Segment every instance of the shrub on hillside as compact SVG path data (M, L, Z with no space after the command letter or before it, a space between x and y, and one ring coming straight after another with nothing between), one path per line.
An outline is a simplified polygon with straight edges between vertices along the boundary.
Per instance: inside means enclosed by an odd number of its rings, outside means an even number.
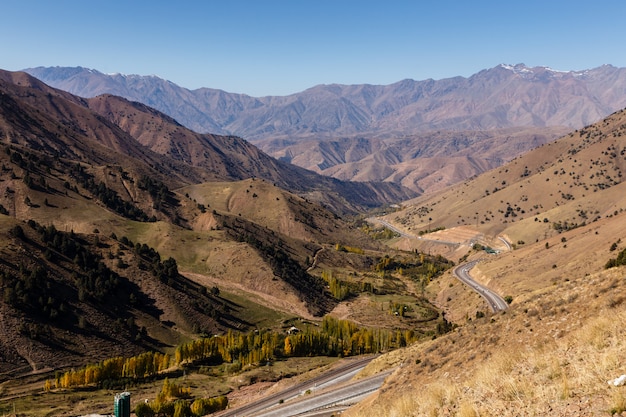
M626 265L626 249L624 249L618 254L617 258L613 258L608 261L605 265L605 269L607 269L618 266Z

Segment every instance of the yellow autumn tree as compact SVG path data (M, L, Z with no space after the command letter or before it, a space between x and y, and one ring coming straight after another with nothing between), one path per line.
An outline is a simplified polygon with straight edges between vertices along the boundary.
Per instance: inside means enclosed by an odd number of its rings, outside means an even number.
M286 337L284 343L284 353L286 356L290 356L293 352L293 347L291 342L290 337Z

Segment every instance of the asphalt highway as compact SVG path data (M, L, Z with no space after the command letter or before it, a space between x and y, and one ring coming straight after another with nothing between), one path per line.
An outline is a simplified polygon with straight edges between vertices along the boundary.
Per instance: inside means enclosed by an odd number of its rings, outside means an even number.
M475 291L485 299L493 312L497 312L505 310L509 307L506 302L500 295L486 287L478 283L471 278L469 271L480 261L476 260L457 266L453 272L456 277Z
M454 270L455 276L461 281L467 285L483 297L487 302L492 311L495 312L506 310L509 306L506 302L500 295L486 287L478 283L471 278L469 272L478 262L478 260L474 261L457 266ZM416 237L406 233L384 220L379 218L373 218L372 220L397 233L401 236L415 239ZM512 249L510 243L502 237L497 238L504 243L509 251ZM459 244L453 242L440 242L443 243L448 243Z
M366 396L380 388L386 377L392 372L386 372L372 377L347 384L315 394L305 395L297 400L291 401L269 409L263 412L250 415L256 417L281 417L303 415L305 414L311 416L323 414L326 408L344 404L354 404Z
M451 245L459 247L462 244L458 242L446 241L436 239L430 239L425 237L412 235L401 230L385 220L378 218L371 218L367 220L369 220L378 223L402 237L412 239L416 239L420 240L440 244Z
M333 369L322 375L291 387L278 393L263 398L259 400L234 409L228 410L222 413L216 415L220 417L228 417L262 415L265 411L281 405L281 410L286 413L281 416L294 415L282 408L284 401L284 406L291 405L292 401L296 402L295 398L300 396L309 390L313 392L318 388L326 387L335 384L340 384L348 378L353 376L357 372L365 367L365 366L378 355L350 360L346 365ZM320 407L314 403L315 407L310 408L305 411L313 410ZM382 384L382 379L376 388L377 390ZM355 392L348 395L354 396ZM267 414L270 415L282 415L280 414ZM367 389L372 388L369 385Z
M415 239L416 237L401 230L385 220L378 218L371 218L372 221L377 222L392 231L403 237Z

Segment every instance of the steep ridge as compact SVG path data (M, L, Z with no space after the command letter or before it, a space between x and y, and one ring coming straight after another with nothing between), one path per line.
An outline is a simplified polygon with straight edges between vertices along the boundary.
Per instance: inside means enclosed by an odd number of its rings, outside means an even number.
M168 174L173 181L178 177L185 181L206 179L210 177L188 166L184 166L176 161L167 161L159 155L147 149L113 123L109 122L88 109L86 101L61 91L53 89L32 77L25 74L0 71L0 86L3 98L2 140L9 143L17 144L54 155L79 161L87 161L99 164L118 164L126 166L137 165L139 170L148 170L152 167L168 166ZM131 160L139 163L131 164Z
M103 145L143 161L148 165L166 170L171 166L178 175L186 177L188 181L239 179L254 177L264 178L294 192L307 195L314 200L323 202L340 212L358 211L415 196L414 192L397 185L388 183L347 183L324 177L292 165L275 160L240 138L198 134L183 127L172 119L144 105L111 96L103 96L88 100L83 100L72 96L69 101L64 98L67 93L62 94L29 76L28 87L6 82L7 93L18 94L23 102L45 106L46 112L36 117L55 118L60 120L48 120L48 124L56 123L55 127L71 130L74 136L81 138L82 143L97 141L100 146L88 146L95 151ZM27 140L30 146L51 146L45 142L34 137ZM3 79L10 80L13 75L3 71ZM67 115L80 114L76 121ZM108 152L102 151L103 159ZM82 149L81 154L89 151Z

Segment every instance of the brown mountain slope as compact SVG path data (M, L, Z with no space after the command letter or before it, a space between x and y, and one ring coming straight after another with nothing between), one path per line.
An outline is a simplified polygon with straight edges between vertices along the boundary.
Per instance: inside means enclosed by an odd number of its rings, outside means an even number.
M75 159L82 157L85 161L92 158L105 163L114 163L129 156L141 161L145 164L169 175L173 173L184 182L199 182L214 179L241 179L253 177L264 178L292 191L307 195L342 212L357 211L365 207L372 207L403 199L416 194L400 186L388 183L347 183L324 177L303 169L273 159L240 138L196 134L181 126L172 119L143 105L111 96L104 96L86 101L55 90L27 75L18 76L8 72L0 72L6 97L3 103L11 119L6 128L5 138L38 149L44 148ZM21 85L11 83L13 78L31 78L27 81L20 81ZM32 115L28 122L19 118L25 114ZM41 132L26 136L20 132ZM91 107L102 114L93 113L87 106ZM127 166L134 165L127 160L122 165ZM17 130L10 125L19 122ZM116 150L113 155L107 149Z
M267 228L285 235L302 240L328 244L333 244L339 242L363 248L380 248L375 242L367 238L352 227L338 221L337 217L327 210L304 199L289 193L264 180L251 179L237 182L229 182L225 183L211 182L189 186L178 190L178 193L187 195L195 201L206 206L210 210L214 209L220 212L242 217ZM202 227L198 218L198 228ZM209 222L205 227L212 227Z
M623 142L626 115L621 111L600 122L572 133L555 142L544 145L516 159L504 166L488 172L474 179L447 189L433 195L412 201L407 209L392 216L407 227L416 230L423 229L431 218L431 226L444 226L449 228L464 224L477 225L479 230L490 235L507 234L514 243L518 240L533 241L556 232L554 226L567 229L608 216L621 209L621 193L616 191L621 187L626 166L626 146Z
M155 152L176 161L207 170L222 179L242 179L254 177L263 178L291 191L309 196L313 200L322 202L340 211L357 210L364 207L371 207L404 198L414 193L400 186L386 182L348 183L321 176L296 166L273 159L254 146L240 138L231 136L227 137L208 134L198 134L180 126L177 122L143 105L112 96L100 96L89 100L89 107L107 118L123 129L139 142Z
M171 182L197 180L209 178L206 174L175 161L169 161L159 155L148 150L114 124L107 121L88 109L85 101L69 94L51 88L33 78L23 74L0 71L0 90L2 94L2 116L0 123L2 130L2 140L7 143L22 145L34 150L39 150L53 156L91 163L117 165L134 168L138 171L149 172L151 168L167 166L168 176Z
M501 165L529 150L553 140L570 131L562 128L520 128L486 131L470 131L460 132L446 131L399 137L387 136L371 139L361 137L321 140L313 138L300 141L295 139L266 141L262 145L265 151L278 158L329 176L350 181L387 181L398 183L420 192L428 193L459 182Z
M314 278L303 272L308 265L305 259L313 257L320 244L330 244L338 240L357 245L362 242L357 238L351 237L354 232L335 216L321 207L305 201L284 191L278 195L289 203L285 210L296 214L281 219L281 225L267 224L277 230L264 226L260 228L250 221L244 220L237 233L225 233L225 225L230 225L235 217L241 220L241 213L231 213L227 210L222 211L219 199L212 196L199 196L197 201L183 195L168 191L162 196L163 188L155 195L151 187L144 185L144 177L134 177L135 170L121 171L116 167L81 165L79 170L73 162L60 159L56 162L36 151L26 151L14 146L0 154L3 169L0 173L0 204L4 213L23 221L33 219L45 225L53 224L60 230L91 234L96 229L107 235L129 236L135 242L147 243L162 253L177 257L186 269L211 275L217 280L234 281L252 275L267 282L286 277L276 272L272 264L277 254L264 252L258 247L243 239L251 229L260 242L272 239L273 244L286 248L289 254L286 258L304 279L301 283L292 280L287 286L279 285L286 298L291 298L285 311L299 311L303 315L310 315L309 310L318 311L319 307L305 300L307 280L313 282ZM249 200L266 201L271 196L263 194L261 185L257 197L247 193ZM216 183L212 188L249 188L233 183ZM231 253L233 263L247 266L239 271L230 267L226 253ZM261 216L254 216L250 213L252 220L261 222ZM211 256L219 252L223 255L216 260ZM304 234L299 230L308 230L312 233ZM261 180L249 182L261 184Z
M623 173L626 166L626 111L620 111L600 122L570 134L474 179L413 202L411 206L389 217L400 227L410 231L445 226L443 231L422 236L423 244L429 239L452 240L457 229L475 229L474 235L458 236L457 245L473 259L482 260L470 272L476 279L513 300L508 311L490 317L483 300L449 275L431 285L430 289L447 313L460 327L450 335L426 344L421 344L382 358L376 367L383 368L404 363L387 381L378 397L352 411L349 415L502 415L603 415L625 411L622 388L611 387L605 382L623 374L622 363L610 359L619 357L624 348L621 321L625 314L626 284L623 278L624 267L605 269L606 264L625 248L622 238L626 232L626 223ZM470 250L471 241L491 242L497 235L506 237L512 244L513 250L492 255Z
M189 165L169 151L152 152L113 122L83 106L81 100L67 100L39 82L33 88L2 81L0 113L1 137L5 143L0 146L0 220L7 223L2 236L16 224L26 231L27 240L4 239L11 248L0 253L0 261L9 275L0 282L2 314L12 316L2 331L11 344L1 353L11 358L6 369L18 370L31 359L31 370L47 361L52 366L69 366L106 358L111 354L130 354L145 349L167 350L175 344L202 331L214 333L232 329L245 331L257 326L281 329L284 320L302 317L313 319L333 309L338 303L320 277L320 271L341 267L346 275L359 269L367 270L381 255L378 245L325 208L258 178L232 182L215 182L218 172L231 173L215 161L215 171ZM74 275L97 279L88 289L106 287L102 271L79 271L82 255L57 255L56 243L34 235L26 224L31 221L77 237L95 258L133 286L142 306L113 303L108 310L101 299L94 305L85 305ZM34 300L44 313L26 311L11 304L22 296L20 287L34 269L34 264L52 272L41 287L51 291ZM185 276L166 276L163 283L151 269L156 263L144 245L154 248L165 259L173 256ZM146 127L136 129L127 121L132 117L146 124L157 114L144 107L123 101L123 111L136 112L123 119L125 128L141 137ZM332 249L336 243L372 251L354 263L350 254ZM72 316L67 329L50 320L62 310ZM98 342L116 329L111 323L135 323L104 343ZM73 340L84 341L84 346L105 346L79 354ZM192 145L207 138L180 130ZM21 322L32 323L36 332L26 334L17 326ZM335 190L349 190L351 185L328 179ZM176 132L175 121L159 119L164 128ZM41 356L28 358L30 346L41 346ZM207 291L215 286L223 291L219 298ZM79 326L81 315L88 317L85 329ZM38 329L45 329L45 341L38 340ZM221 157L227 162L232 150L227 148ZM333 256L317 257L323 248ZM60 306L60 293L68 304ZM203 178L214 179L208 183L198 182ZM5 81L18 76L6 74ZM104 293L105 298L120 295Z
M169 227L173 240L186 233L179 227L192 228L203 223L196 218L204 216L197 203L187 197L177 196L158 180L158 173L126 156L115 159L116 154L109 150L106 162L115 160L121 165L110 165L88 164L77 165L74 160L63 158L54 159L38 151L27 151L16 145L6 148L1 158L4 162L0 187L4 192L0 202L8 214L22 220L36 219L44 224L53 224L61 230L74 230L89 234L96 228L108 233L127 234L138 228L144 230L159 230L162 224L156 220L174 223L173 227ZM344 228L338 218L319 206L314 206L284 191L281 197L299 202L298 217L284 218L285 232L292 232L294 238L282 233L276 242L289 239L296 260L288 259L302 272L306 268L305 259L313 256L315 248L301 249L307 245L294 231L303 227L297 224L304 221L313 225L318 237L322 237L327 229L337 236L337 229ZM169 240L160 235L147 233L145 237L134 232L143 238L139 241L167 250ZM256 262L272 262L273 253L257 253L260 249L245 243L241 246L247 246L251 257ZM284 291L305 296L308 291L299 287L298 281L292 281ZM241 238L240 234L222 234L218 237L226 245ZM310 307L317 312L318 306L311 305L296 298L297 310L305 312ZM274 232L268 229L261 229L256 232L259 239ZM266 267L268 281L281 274L273 274L273 267ZM214 227L221 228L230 221L226 215ZM214 204L211 198L202 200L209 208ZM73 138L64 137L72 150ZM305 273L301 275L305 280L314 279ZM343 233L345 240L350 240L349 233ZM327 236L321 243L331 243ZM22 136L26 137L31 132L27 131ZM121 168L128 163L129 169ZM319 215L318 224L313 223ZM134 224L128 220L141 223Z

